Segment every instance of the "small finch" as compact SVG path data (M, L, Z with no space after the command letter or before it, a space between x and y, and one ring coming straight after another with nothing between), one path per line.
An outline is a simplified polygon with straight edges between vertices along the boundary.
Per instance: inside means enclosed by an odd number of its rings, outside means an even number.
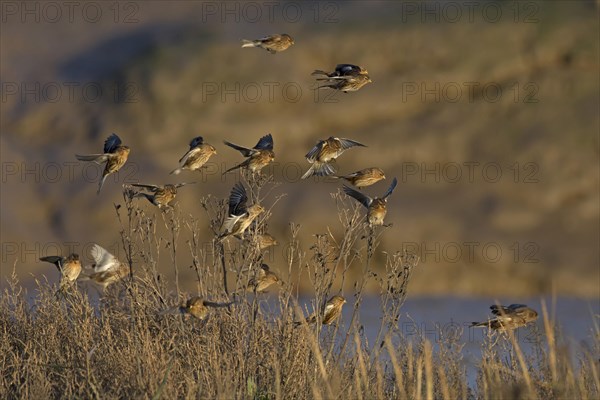
M386 178L384 172L379 168L373 167L375 168L368 168L349 174L345 175L337 176L337 178L344 179L346 180L359 189L365 187L372 185Z
M253 174L258 172L274 160L275 156L273 149L274 145L272 135L269 134L262 137L252 149L237 145L227 141L223 141L226 145L239 151L244 156L248 158L245 161L225 171L223 174L239 168L246 168L252 172Z
M122 140L114 133L107 138L104 145L103 154L81 155L76 155L76 158L80 161L92 161L98 164L106 163L98 189L97 194L99 194L107 176L120 170L127 160L131 149L127 146L122 145Z
M249 207L247 205L248 199L245 186L238 182L232 189L229 199L229 205L228 216L223 223L222 232L218 238L222 240L230 236L234 236L241 239L244 232L259 215L264 212L264 208L260 204L255 204Z
M215 148L211 145L203 142L203 137L199 136L191 140L189 146L190 148L179 161L180 166L171 172L170 174L178 174L184 170L196 171L201 169L205 165L212 155L216 155L217 153Z
M102 247L95 243L90 252L90 254L94 260L94 264L84 267L84 269L81 280L90 280L99 285L105 290L110 285L126 277L129 273L129 267L116 258L115 256Z
M263 263L260 268L256 277L251 279L250 280L247 286L247 291L250 292L258 292L256 293L264 292L267 288L273 284L280 282L279 277L275 273L271 271L268 265Z
M327 139L319 141L305 156L308 161L312 164L308 171L303 175L301 179L306 179L313 175L318 176L328 176L334 174L336 169L330 163L339 157L343 152L350 148L357 146L366 147L365 145L353 140L342 138L337 138L332 136Z
M490 306L491 311L496 317L483 322L473 322L471 327L488 327L494 330L504 331L517 329L517 328L522 327L536 320L539 314L534 310L522 304L512 304L508 306L494 305Z
M347 302L344 297L337 295L329 299L325 305L322 312L322 325L329 325L340 317L343 305ZM314 313L306 319L306 324L312 324L316 322L317 318L315 313ZM296 326L302 324L302 322L296 322Z
M321 70L316 70L310 75L322 75L326 76L330 78L339 77L351 76L364 75L368 75L368 71L365 69L359 66L351 64L338 64L333 72L329 73L325 71Z
M223 303L218 303L204 300L201 296L194 296L187 300L185 304L170 308L159 313L159 315L174 314L190 315L202 321L206 319L210 314L210 308L219 308L228 307L236 302L234 301Z
M328 82L323 85L317 87L317 89L325 88L329 88L341 91L345 93L350 92L357 91L367 84L373 82L368 75L359 74L354 76L344 76L328 78L325 80Z
M267 248L278 244L277 240L271 235L267 233L263 234L256 235L256 239L258 243L259 250L263 250Z
M287 34L276 34L268 36L255 40L250 40L242 39L242 48L255 47L263 48L268 51L272 54L283 51L290 47L294 42L293 38Z
M135 187L139 187L152 193L151 194L140 192L135 193L132 197L145 197L149 202L163 210L167 208L172 208L171 203L175 198L177 193L177 189L186 185L193 184L196 182L188 182L190 183L167 184L163 186L139 184L131 184Z
M66 257L56 256L51 256L41 257L40 260L54 264L58 269L61 275L59 286L59 292L63 292L67 287L72 285L76 281L80 274L82 269L78 254L73 253Z
M366 207L368 211L367 216L368 223L372 226L375 225L382 225L387 212L387 199L393 192L397 184L397 180L395 177L389 188L381 198L372 198L349 187L344 185L343 190L346 194L354 198Z

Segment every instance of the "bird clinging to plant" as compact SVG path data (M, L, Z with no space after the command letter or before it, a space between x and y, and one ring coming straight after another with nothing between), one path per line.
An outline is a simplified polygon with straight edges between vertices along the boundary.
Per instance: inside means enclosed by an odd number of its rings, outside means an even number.
M318 176L328 176L334 174L335 170L331 163L341 155L346 150L356 146L366 147L365 145L356 141L344 138L339 138L331 136L327 139L319 141L305 156L308 161L312 164L308 171L303 175L301 179L306 179L313 175Z
M267 288L273 284L280 282L279 277L275 273L271 271L268 265L263 263L260 268L256 277L251 279L248 283L247 287L247 291L252 292L264 292Z
M59 286L59 292L63 292L67 287L72 285L76 281L80 274L82 269L78 254L73 253L66 257L58 256L51 256L41 257L39 260L55 264L61 274Z
M483 322L473 322L471 327L488 327L494 330L504 331L516 329L536 320L538 316L537 312L523 304L512 304L508 306L492 305L490 308L495 317Z
M206 319L210 314L210 308L219 308L228 307L236 302L232 301L224 303L220 303L208 301L199 296L194 296L187 300L185 304L165 310L159 313L159 315L172 314L177 314L190 315L202 321Z
M81 280L90 280L106 289L110 285L121 280L127 276L129 272L129 267L118 259L112 254L102 247L97 244L94 244L90 252L90 254L94 260L94 264L84 267Z
M327 301L321 313L322 317L322 325L328 325L332 323L340 317L342 310L342 308L346 301L344 297L337 295ZM315 312L306 319L306 323L309 324L315 323L317 319L316 312ZM302 324L302 322L297 322L294 324L298 325Z
M283 51L287 49L294 44L294 39L290 35L286 34L276 34L268 36L255 40L250 40L242 39L242 48L255 47L263 48L268 51L272 54Z
M151 192L151 194L140 192L135 193L132 197L145 197L149 202L163 210L167 208L172 208L171 203L175 198L177 193L177 189L186 185L193 184L196 182L188 182L190 183L167 184L163 186L140 184L131 184L135 187L139 187Z
M188 150L179 161L180 166L170 173L176 175L185 170L195 171L199 170L207 163L211 156L217 154L216 149L211 145L204 142L203 137L199 136L191 140Z
M387 199L393 192L397 184L397 180L395 177L390 186L381 198L372 198L345 185L343 187L344 192L358 201L368 209L367 218L369 225L373 226L376 225L382 225L387 212Z
M107 176L120 170L127 160L131 149L128 146L122 145L122 140L114 133L106 139L104 145L103 154L81 155L76 155L76 158L80 161L92 161L98 164L106 163L99 185L97 192L99 194Z
M239 182L234 185L231 191L229 199L228 217L224 220L221 233L218 239L223 239L232 236L240 238L240 240L245 231L259 215L265 211L263 207L258 203L248 207L247 204L248 199L245 186Z
M272 135L268 134L260 138L256 145L252 148L248 148L234 144L227 141L223 141L226 145L239 151L244 156L248 158L245 161L225 171L223 174L239 168L246 168L252 172L253 174L258 172L274 160L275 156L273 151L274 145Z
M359 189L368 186L372 185L386 178L384 172L380 168L375 167L371 168L367 168L345 175L335 176L338 178L346 180Z

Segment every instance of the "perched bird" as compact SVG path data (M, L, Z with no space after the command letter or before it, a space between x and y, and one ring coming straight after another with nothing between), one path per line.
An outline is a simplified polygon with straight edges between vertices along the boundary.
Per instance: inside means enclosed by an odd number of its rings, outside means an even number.
M90 254L95 261L92 265L84 267L81 280L90 280L99 285L105 290L110 285L117 282L126 277L129 273L129 266L119 260L112 254L102 247L97 244L94 244L90 252Z
M316 70L310 75L323 75L329 78L351 76L364 75L368 75L368 71L365 69L359 66L351 64L338 64L333 72L329 73L325 71L321 70Z
M338 178L346 180L359 189L368 186L372 185L386 178L384 172L380 168L374 167L360 170L347 175L335 176Z
M387 207L387 199L393 192L397 184L397 180L395 177L389 188L381 198L372 198L349 187L345 185L343 187L344 192L358 201L368 209L367 216L368 223L372 226L375 225L382 225L387 212L386 205Z
M268 36L255 40L250 40L242 39L242 48L253 47L257 47L262 48L268 51L272 54L283 51L290 47L294 42L293 38L287 34L276 34Z
M323 310L322 315L322 325L328 325L338 319L341 314L342 308L346 301L344 297L337 295L327 301ZM315 323L317 319L316 313L314 313L306 319L306 323L309 324ZM302 322L296 322L296 326L302 324Z
M368 75L359 74L354 76L346 76L334 77L326 79L327 83L323 85L317 87L317 89L325 88L329 88L341 91L345 93L355 91L357 91L367 84L373 82Z
M245 161L225 171L223 174L239 168L246 168L252 172L253 174L258 172L274 160L275 156L273 149L274 145L272 135L269 134L262 137L252 149L237 145L227 141L223 141L226 145L239 151L244 156L248 158Z
M339 157L343 152L352 147L358 146L365 147L365 145L353 140L342 138L337 138L332 136L327 139L319 141L305 156L308 161L312 164L308 171L303 175L301 179L306 179L313 175L320 176L328 176L334 174L335 170L331 163L331 162Z
M120 170L127 160L131 149L128 146L122 145L122 140L114 133L107 138L104 144L103 154L81 155L76 155L76 158L80 161L92 161L98 164L106 163L98 189L97 194L99 194L107 176Z
M205 143L202 137L198 136L193 139L189 144L190 148L179 161L180 166L171 172L170 174L178 174L184 170L196 171L201 169L212 156L217 154L216 150L212 145Z
M508 306L494 305L490 306L491 311L496 317L483 322L473 322L471 327L488 327L494 330L498 330L502 331L513 330L517 328L522 327L536 320L539 314L534 310L522 304L512 304Z
M39 260L55 264L61 274L59 286L59 292L63 292L66 288L66 287L72 285L76 281L80 274L82 269L78 254L73 253L66 257L56 256L51 256L41 257Z
M263 250L267 248L278 244L277 240L271 235L267 233L263 234L256 235L256 239L258 244L259 250Z
M187 300L187 302L183 305L177 306L160 312L159 315L172 314L177 314L190 315L202 321L208 317L210 313L210 308L219 308L228 307L236 302L234 301L223 303L218 303L204 300L201 296L194 296Z
M275 273L271 271L268 265L263 263L260 268L256 277L251 279L248 283L247 287L247 291L252 292L264 292L267 288L273 284L280 282L279 277Z
M139 184L132 184L132 186L139 187L152 192L151 194L140 192L135 193L132 197L145 197L148 201L162 210L168 208L173 208L170 204L175 198L177 193L177 189L183 186L196 183L194 182L188 182L190 183L167 184L163 186Z
M239 238L242 236L245 231L258 216L265 211L261 205L255 204L249 207L247 205L248 199L245 186L239 182L232 188L229 199L229 205L228 216L223 223L222 232L219 237L219 239L223 239L232 235Z

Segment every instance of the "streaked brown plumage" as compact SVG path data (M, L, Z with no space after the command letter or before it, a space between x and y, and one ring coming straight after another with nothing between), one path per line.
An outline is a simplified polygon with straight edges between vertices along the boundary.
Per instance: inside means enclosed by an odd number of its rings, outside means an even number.
M244 156L248 158L245 161L225 171L223 174L239 168L246 168L254 174L261 170L275 159L275 155L273 151L274 145L272 135L269 134L262 137L253 148L246 148L227 141L223 141L226 145L239 151Z
M366 147L365 145L354 140L343 138L339 138L331 136L327 139L319 141L305 156L308 161L312 164L308 171L303 175L301 179L306 179L313 175L318 176L328 176L334 174L336 169L330 163L339 157L343 152L350 148L357 146Z
M483 322L473 322L471 327L488 327L494 330L504 331L516 329L534 321L538 318L538 313L532 309L523 304L512 304L508 306L492 305L490 308L495 317Z
M105 290L110 285L117 282L126 277L129 273L129 266L119 260L112 254L102 247L95 243L90 252L90 254L94 260L94 264L84 267L81 280L90 280L99 285Z
M342 310L342 308L346 301L344 297L337 295L329 299L325 305L322 311L322 325L328 325L332 323L340 317ZM317 318L316 313L314 313L306 319L306 324L312 324L316 322ZM303 322L296 322L297 326Z
M207 163L211 156L217 154L216 149L211 145L204 142L202 136L197 136L189 144L190 148L179 161L180 166L170 173L176 175L185 170L195 171L199 170Z
M148 201L162 210L166 208L173 208L170 204L175 198L177 193L177 189L183 186L196 183L194 182L188 182L190 183L167 184L163 186L140 184L132 184L132 186L142 188L151 192L151 194L140 192L135 193L132 197L145 197Z
M367 216L368 223L371 225L382 225L387 212L387 199L393 192L397 184L397 180L395 177L390 186L381 198L372 198L349 187L344 185L343 190L346 194L354 198L366 207L368 211Z
M271 271L268 265L263 263L260 268L256 277L251 279L250 280L247 286L247 291L252 292L264 292L267 288L273 284L280 282L279 277L275 273Z
M80 274L82 269L78 254L73 253L66 257L56 256L51 256L41 257L40 260L54 264L58 269L61 275L59 286L59 291L64 291L67 287L72 285L76 281Z
M239 182L232 188L229 199L229 205L228 216L223 223L222 232L219 237L221 240L230 236L241 238L245 231L260 214L264 212L264 208L260 204L255 204L249 207L247 205L248 199L245 186Z
M362 67L356 65L350 64L337 64L334 71L330 73L322 70L316 70L310 75L323 75L329 78L351 76L364 75L368 75L368 71ZM328 80L325 77L324 80Z
M228 307L236 302L232 301L224 303L218 303L205 300L199 296L194 296L187 300L185 304L165 310L159 313L159 315L172 314L177 314L190 315L202 321L206 319L210 314L212 308L219 308Z
M384 171L379 168L373 167L375 168L368 168L357 171L350 174L339 176L337 177L346 180L359 189L365 187L372 185L386 178L385 177Z
M114 133L105 140L105 141L103 154L81 155L76 155L76 158L80 161L91 161L99 164L106 163L99 185L97 192L98 195L102 187L107 177L107 176L120 170L127 160L131 149L127 146L122 145L122 140Z
M357 91L367 84L373 82L368 75L359 74L354 76L346 76L327 78L326 83L322 85L317 87L317 89L325 88L329 88L341 91L345 93L350 92Z
M263 234L256 235L256 239L258 244L259 250L263 250L267 248L278 244L277 240L271 235L267 233Z
M268 36L255 40L250 40L242 39L242 48L253 47L257 47L262 48L268 51L272 54L283 51L287 49L294 44L294 40L290 35L286 34L276 34Z

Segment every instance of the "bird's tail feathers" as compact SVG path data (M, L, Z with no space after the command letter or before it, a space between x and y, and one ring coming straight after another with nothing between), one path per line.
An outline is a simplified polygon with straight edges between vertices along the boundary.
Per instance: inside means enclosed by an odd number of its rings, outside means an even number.
M255 41L250 40L242 39L242 48L255 47L259 44Z
M308 171L303 175L301 179L306 179L313 175L316 176L330 176L334 174L335 170L333 166L329 163L322 163L315 161Z

